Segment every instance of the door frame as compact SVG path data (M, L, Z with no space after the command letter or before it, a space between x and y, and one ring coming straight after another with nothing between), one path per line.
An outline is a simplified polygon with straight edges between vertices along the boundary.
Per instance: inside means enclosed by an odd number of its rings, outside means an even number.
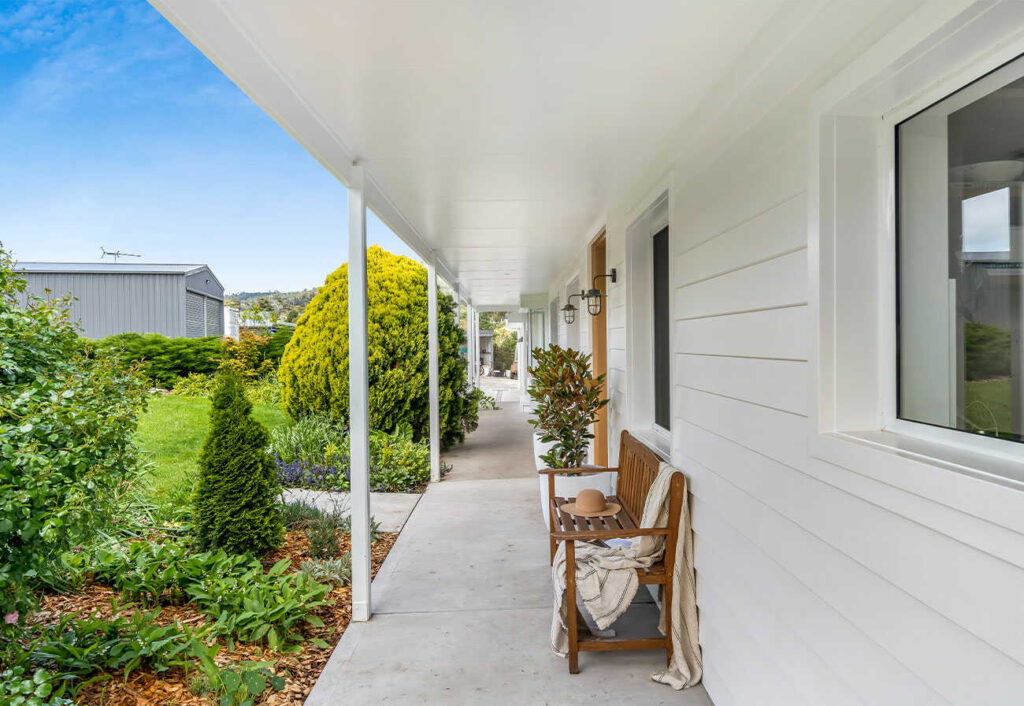
M600 315L590 317L590 327L593 376L607 375L607 333L608 299L604 298ZM608 426L608 404L600 409L594 426L593 455L593 464L600 466L607 466L609 445ZM607 273L607 243L606 232L603 228L588 246L590 281L597 275ZM607 294L607 278L600 278L595 285L603 294ZM606 377L603 393L608 397L608 382Z

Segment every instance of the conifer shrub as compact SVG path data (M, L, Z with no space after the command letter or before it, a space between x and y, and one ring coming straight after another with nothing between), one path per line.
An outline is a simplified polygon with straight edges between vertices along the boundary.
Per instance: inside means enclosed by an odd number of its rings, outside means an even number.
M194 529L198 543L204 549L223 548L230 552L262 555L279 546L283 538L283 527L279 509L275 500L279 492L275 464L266 450L269 438L266 429L251 416L252 406L246 396L242 382L236 374L226 371L219 374L212 400L210 431L201 452L199 462L199 477L193 501Z
M425 268L410 258L394 255L375 245L367 250L368 289L369 405L371 428L391 433L407 422L416 441L426 437L429 429L427 280ZM343 425L348 424L348 330L347 263L331 274L306 308L284 352L279 372L284 407L296 419L312 414L328 415ZM438 293L441 442L446 446L463 441L465 433L475 428L477 398L466 384L466 363L459 350L465 338L452 317L454 302L450 295Z

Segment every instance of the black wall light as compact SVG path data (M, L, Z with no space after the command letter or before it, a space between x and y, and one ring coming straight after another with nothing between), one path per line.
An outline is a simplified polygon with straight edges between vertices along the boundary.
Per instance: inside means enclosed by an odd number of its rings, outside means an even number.
M581 297L587 301L587 307L588 311L592 316L596 316L600 314L602 310L602 299L608 296L601 292L597 287L597 280L601 278L609 278L613 284L617 281L616 273L616 269L612 268L609 273L594 276L593 281L592 288L585 292Z

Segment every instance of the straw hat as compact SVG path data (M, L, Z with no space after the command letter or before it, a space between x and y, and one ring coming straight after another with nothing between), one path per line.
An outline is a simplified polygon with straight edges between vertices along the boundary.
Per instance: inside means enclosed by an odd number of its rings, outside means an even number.
M579 492L574 503L561 504L560 509L572 515L588 517L601 517L614 515L620 511L621 506L614 503L608 503L603 493L595 489L584 489Z

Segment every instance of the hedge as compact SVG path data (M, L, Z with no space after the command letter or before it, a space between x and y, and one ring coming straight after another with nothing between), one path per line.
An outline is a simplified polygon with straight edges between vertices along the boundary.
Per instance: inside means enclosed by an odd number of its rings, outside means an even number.
M95 354L99 357L112 357L123 363L139 363L141 375L160 387L171 389L177 380L193 373L212 374L217 370L224 357L224 349L220 337L190 338L170 338L157 334L122 333L101 339L94 343Z

